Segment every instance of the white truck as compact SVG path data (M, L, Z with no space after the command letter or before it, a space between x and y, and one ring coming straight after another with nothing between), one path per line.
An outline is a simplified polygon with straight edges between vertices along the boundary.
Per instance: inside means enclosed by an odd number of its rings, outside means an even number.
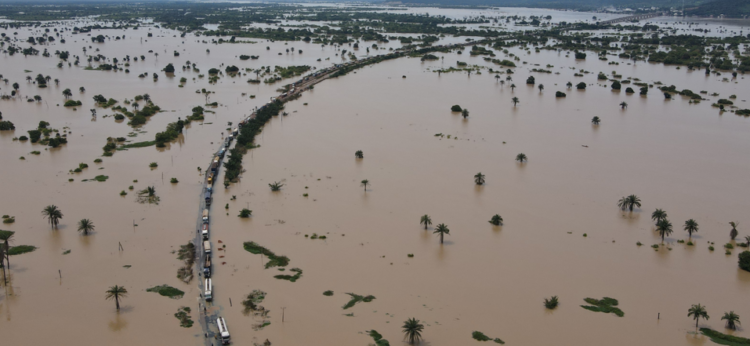
M211 278L207 278L205 279L204 292L204 296L206 301L212 301L212 280Z
M206 255L210 255L211 253L211 245L209 241L208 240L204 240L203 242L204 252Z
M225 319L223 317L219 317L216 321L219 330L221 341L223 345L228 345L230 342L230 335L227 328Z

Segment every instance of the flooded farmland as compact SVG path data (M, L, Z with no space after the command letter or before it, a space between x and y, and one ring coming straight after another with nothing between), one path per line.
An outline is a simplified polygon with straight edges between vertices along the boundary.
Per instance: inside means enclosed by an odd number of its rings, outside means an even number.
M224 189L223 166L214 187L211 214L214 302L203 303L200 272L187 284L175 276L182 263L175 252L195 237L206 170L228 131L299 76L268 85L247 83L261 66L311 66L309 73L343 62L340 48L329 45L244 38L255 43L209 44L211 38L143 25L137 30L92 30L90 35L126 36L93 44L88 34L64 32L66 42L36 46L83 56L80 65L57 67L58 57L0 55L1 94L10 94L14 82L20 83L17 96L0 101L3 120L13 121L15 131L0 131L1 213L16 219L0 228L16 232L10 246L33 245L36 251L10 257L9 280L0 294L0 333L12 344L209 344L199 323L206 313L225 317L234 343L371 345L373 329L392 344L402 344L402 322L414 316L424 324L423 345L471 344L474 330L513 345L552 344L636 344L711 345L709 337L695 333L695 321L686 315L692 303L705 305L711 318L698 324L732 335L750 337L746 330L726 330L720 315L729 310L750 317L745 298L750 286L750 274L736 265L746 232L749 188L743 183L750 164L750 119L712 106L719 99L731 99L737 110L747 108L747 80L728 71L707 75L704 71L609 56L605 62L591 53L584 61L565 51L486 47L501 59L519 57L511 73L478 55L436 52L437 60L404 57L373 64L324 81L285 104L284 112L267 123L243 158L241 178ZM209 110L163 148L152 146L115 151L112 156L101 156L109 137L148 142L171 123L187 117L197 105ZM113 116L117 111L94 104L94 94L116 99L121 106L143 93L162 109L137 130ZM109 57L146 57L129 63L129 72L86 70L83 49ZM67 134L67 143L55 148L15 139L38 127L40 120ZM587 298L617 298L623 317L582 309ZM611 81L597 79L598 72L652 85L649 91L611 91ZM243 243L252 241L290 260L288 266L264 268L269 258L245 251ZM253 289L267 292L261 305L270 312L264 317L246 313L241 302ZM675 230L662 241L650 216L656 207L666 210ZM659 85L706 92L700 104L678 94L666 100ZM403 47L397 39L365 52L366 42L356 51L359 59ZM64 213L57 229L52 229L40 211L52 203ZM145 290L164 283L184 291L183 298L171 299ZM129 290L119 310L104 295L113 284ZM242 69L241 75L221 74L215 84L199 74L233 65ZM617 200L635 193L643 204L632 212L619 210ZM184 329L173 315L183 306L190 307L194 326ZM160 203L137 203L137 192L153 185ZM712 31L747 31L742 22L711 23ZM42 73L60 81L41 88L25 79ZM701 224L690 245L682 223L690 218ZM79 219L90 219L97 226L89 236L77 232ZM2 29L22 39L43 28ZM375 297L343 310L351 297L347 293ZM543 299L558 295L561 304L554 310L545 309ZM67 87L82 106L63 107ZM440 223L450 227L443 244L433 232ZM276 279L275 275L293 275L292 267L303 270L297 281ZM445 35L436 44L464 43L464 38ZM471 73L449 70L460 62L475 67ZM737 240L730 240L731 221L739 223ZM427 231L418 221L426 213L433 220ZM469 110L468 118L450 110L453 104ZM502 226L487 223L494 214L502 215ZM176 69L172 77L161 71L170 62ZM236 217L244 207L253 211L250 218ZM486 177L483 186L473 182L478 171ZM268 188L274 181L283 184L279 192ZM201 71L180 69L188 61ZM26 102L31 95L41 95L41 102ZM84 22L68 22L58 27L80 26ZM515 160L519 152L528 156L524 163ZM240 61L243 54L260 58ZM89 167L70 173L82 163Z

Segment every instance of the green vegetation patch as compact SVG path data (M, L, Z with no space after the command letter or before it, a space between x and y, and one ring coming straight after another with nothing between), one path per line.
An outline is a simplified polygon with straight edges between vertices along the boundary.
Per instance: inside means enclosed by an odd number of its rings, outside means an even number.
M263 247L256 243L251 241L252 242L246 242L243 244L245 250L251 253L256 254L261 254L266 256L269 261L265 265L266 269L277 266L282 267L287 266L289 262L289 258L285 256L277 256L276 254L264 247ZM301 276L301 270L300 273Z
M592 311L599 312L609 313L613 313L619 317L624 317L624 312L617 307L618 301L615 299L607 297L602 298L604 299L599 300L591 298L587 298L583 299L590 305L581 305L582 308Z
M14 246L9 249L8 254L11 255L18 255L26 253L31 252L37 249L35 246L27 245L17 245L19 246Z
M242 303L245 308L245 313L251 312L255 312L259 310L258 304L260 304L264 299L267 293L259 290L254 290L249 294L248 294L246 298Z
M358 295L353 293L345 293L352 297L350 301L345 304L342 308L347 309L352 307L356 304L360 302L370 302L375 299L377 299L375 297L371 295L365 296Z
M473 333L472 331L472 338L478 341L493 341L496 343L501 344L505 344L505 342L499 338L495 338L493 339L478 331L474 331Z
M707 328L700 328L700 332L710 338L712 342L722 345L737 346L743 346L750 345L750 339L724 334L720 332Z
M190 317L189 313L190 313L191 309L188 307L182 307L178 309L178 312L174 315L179 321L180 319L180 326L185 328L189 328L192 327L193 323L194 323Z
M99 175L97 176L92 180L95 180L99 182L103 182L107 180L108 178L108 176L103 175Z
M184 292L176 288L172 287L168 285L161 285L159 286L155 286L146 290L148 292L155 292L161 295L174 299L179 299L184 296Z
M333 291L329 290L328 290L324 292L323 295L327 296L331 296L335 293Z
M372 337L375 342L375 346L390 346L389 342L385 339L383 339L382 335L376 331L372 330L368 332L368 335Z
M273 277L277 279L287 280L291 282L296 282L302 275L302 270L298 268L293 268L289 270L296 273L293 275L277 275Z
M156 144L156 141L141 141L143 142L138 142L126 144L119 147L115 150L126 150L132 148L140 148L145 147L152 146Z

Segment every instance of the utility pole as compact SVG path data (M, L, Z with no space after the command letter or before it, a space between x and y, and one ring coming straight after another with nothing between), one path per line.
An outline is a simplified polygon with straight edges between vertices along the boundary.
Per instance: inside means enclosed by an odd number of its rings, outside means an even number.
M282 323L284 322L285 316L285 307L281 307L282 311Z

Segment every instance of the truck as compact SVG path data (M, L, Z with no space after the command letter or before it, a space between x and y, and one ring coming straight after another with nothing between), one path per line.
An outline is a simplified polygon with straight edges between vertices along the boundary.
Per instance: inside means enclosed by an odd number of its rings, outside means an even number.
M219 166L220 162L220 158L217 154L212 162L210 168L211 172L216 172Z
M218 327L222 345L228 345L230 342L230 335L227 328L225 319L223 317L219 317L216 321Z
M209 226L207 222L204 222L202 225L202 229L201 231L202 237L204 240L208 240L209 236Z
M211 253L211 245L209 241L208 240L204 240L203 243L204 252L207 256L208 257Z
M211 278L207 278L205 279L204 290L204 297L206 301L212 301L212 280Z
M204 209L202 215L202 219L204 223L208 222L209 216L209 211L208 209Z
M210 256L206 256L204 262L203 271L204 277L209 278L211 277L211 258Z
M206 206L210 206L211 202L211 193L210 191L206 191L205 196L205 200Z
M214 172L209 172L207 180L208 185L213 185L214 181ZM209 197L210 197L210 192L207 192Z
M238 135L238 128L235 127L232 131L232 133L235 137L236 136Z

